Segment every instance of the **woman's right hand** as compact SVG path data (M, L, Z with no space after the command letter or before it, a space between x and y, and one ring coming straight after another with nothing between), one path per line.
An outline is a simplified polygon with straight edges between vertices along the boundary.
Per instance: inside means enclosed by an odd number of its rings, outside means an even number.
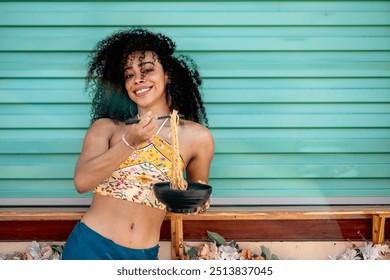
M109 119L99 119L88 130L83 144L83 148L76 166L74 177L74 183L78 192L83 193L87 192L91 190L109 177L116 168L135 151L128 147L121 138L121 135L124 135L126 141L134 148L140 148L140 145L151 139L157 128L157 121L150 111L141 118L139 123L131 125L121 126Z
M155 116L149 111L148 113L141 117L139 122L135 124L129 125L126 127L125 138L130 145L135 148L140 148L140 145L145 142L152 138L157 129L157 117Z

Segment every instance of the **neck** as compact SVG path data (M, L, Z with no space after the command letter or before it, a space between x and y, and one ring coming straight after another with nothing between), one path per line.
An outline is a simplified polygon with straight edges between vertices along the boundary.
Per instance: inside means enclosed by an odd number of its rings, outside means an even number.
M143 109L139 108L138 111L138 117L141 117L147 114L148 111L152 112L152 114L159 117L160 116L165 116L170 114L170 112L169 108L153 109Z

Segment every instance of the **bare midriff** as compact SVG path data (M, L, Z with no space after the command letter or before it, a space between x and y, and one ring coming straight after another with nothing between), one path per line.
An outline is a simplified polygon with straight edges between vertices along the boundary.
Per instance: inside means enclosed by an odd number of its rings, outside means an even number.
M105 237L122 246L135 249L144 249L156 246L159 242L161 226L165 216L166 211L137 203L95 194L92 203L90 207L83 217L81 221L92 229Z

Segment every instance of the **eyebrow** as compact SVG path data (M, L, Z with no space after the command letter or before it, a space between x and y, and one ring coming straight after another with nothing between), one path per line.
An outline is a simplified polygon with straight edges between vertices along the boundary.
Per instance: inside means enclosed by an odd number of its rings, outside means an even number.
M142 67L147 64L152 64L154 67L154 62L150 61L145 61L147 62L142 62L137 65L140 67ZM131 66L127 66L129 67L124 68L124 71L130 70L134 68Z

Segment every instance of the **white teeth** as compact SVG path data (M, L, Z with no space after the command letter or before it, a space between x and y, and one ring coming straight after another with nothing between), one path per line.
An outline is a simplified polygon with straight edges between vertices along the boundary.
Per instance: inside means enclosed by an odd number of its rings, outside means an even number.
M136 94L140 94L145 92L151 89L149 88L146 88L136 91Z

